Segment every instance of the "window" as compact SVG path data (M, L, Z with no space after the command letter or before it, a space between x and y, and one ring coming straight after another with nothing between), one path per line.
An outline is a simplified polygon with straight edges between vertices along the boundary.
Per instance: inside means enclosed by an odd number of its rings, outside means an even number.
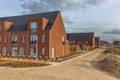
M4 37L5 41L6 43L7 41L7 36Z
M42 41L44 44L45 40L45 35L43 33L42 37Z
M80 44L82 44L82 41L80 41Z
M1 29L1 24L0 26L0 31Z
M86 41L86 44L88 44L88 41Z
M31 25L31 32L37 32L37 22L32 22Z
M7 36L5 36L5 42L7 42Z
M1 40L1 35L0 37L0 42Z
M25 42L25 36L22 36L22 42Z
M17 56L18 50L18 48L17 47L13 47L12 50L12 56Z
M5 55L7 54L6 47L3 47L2 54Z
M31 47L30 52L31 57L36 57L37 56L36 49L37 48L32 48Z
M45 55L45 48L42 48L42 55Z
M37 43L37 36L35 35L31 35L31 44L34 45Z
M72 41L69 41L69 44L72 44Z
M18 36L14 35L12 37L12 44L17 44L18 42Z
M77 40L78 44L79 46L80 44L79 40L78 42Z
M62 42L65 42L65 39L63 35L62 38Z
M75 40L73 40L73 44L75 44Z
M22 46L20 49L20 56L23 56L24 54L24 48Z
M62 44L65 45L65 39L63 35L62 38Z

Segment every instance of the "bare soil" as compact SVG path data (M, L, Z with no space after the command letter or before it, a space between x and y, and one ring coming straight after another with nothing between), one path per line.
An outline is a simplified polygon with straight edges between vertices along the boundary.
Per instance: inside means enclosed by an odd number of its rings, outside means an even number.
M99 71L103 71L103 72L115 77L118 77L116 78L120 79L120 59L119 55L116 55L112 53L109 53L111 52L107 50L102 53L96 58L91 61L92 66L95 67L95 68L101 70Z

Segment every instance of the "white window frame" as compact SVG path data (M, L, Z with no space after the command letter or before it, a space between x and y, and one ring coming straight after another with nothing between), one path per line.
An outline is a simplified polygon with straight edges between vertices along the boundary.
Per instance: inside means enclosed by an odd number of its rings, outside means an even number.
M25 36L22 36L22 42L25 42Z
M42 55L45 55L45 48L42 48Z
M31 32L37 32L37 22L31 22L31 28ZM32 29L36 29L36 31L32 30Z
M12 47L12 56L17 56L18 54L18 48L16 47Z
M86 41L85 44L88 44L88 41Z
M7 42L7 36L5 36L5 42Z
M36 48L33 48L34 47L30 48L30 56L33 57L37 57L37 53ZM35 49L35 53L34 54L34 50L32 49Z
M13 35L12 37L12 41L18 42L18 36L17 35Z
M2 50L2 54L5 55L7 54L7 50L6 47L3 47Z
M45 34L43 34L42 37L42 43L46 42L45 41Z
M23 56L24 54L24 48L22 47L20 47L20 56Z
M31 35L31 41L37 41L37 35Z

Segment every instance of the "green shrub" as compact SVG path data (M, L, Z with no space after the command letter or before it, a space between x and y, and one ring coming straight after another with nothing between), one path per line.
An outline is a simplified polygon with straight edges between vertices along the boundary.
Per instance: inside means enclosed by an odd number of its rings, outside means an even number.
M76 46L70 46L69 50L72 52L76 52Z
M120 48L116 48L114 51L114 52L119 53L120 53Z
M83 45L83 50L88 50L89 48L89 46L85 45Z

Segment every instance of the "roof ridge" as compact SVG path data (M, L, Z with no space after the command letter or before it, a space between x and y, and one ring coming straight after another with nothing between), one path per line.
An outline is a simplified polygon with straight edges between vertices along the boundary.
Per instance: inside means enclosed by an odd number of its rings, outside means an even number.
M19 15L13 16L1 17L0 18L0 19L5 18L6 18L19 17L28 16L33 15L44 14L55 13L59 13L61 11L53 11L51 12L47 12L35 13L25 14L21 15L23 14Z
M69 34L84 34L95 33L93 32L82 32L84 33L81 32L79 33L66 33Z

